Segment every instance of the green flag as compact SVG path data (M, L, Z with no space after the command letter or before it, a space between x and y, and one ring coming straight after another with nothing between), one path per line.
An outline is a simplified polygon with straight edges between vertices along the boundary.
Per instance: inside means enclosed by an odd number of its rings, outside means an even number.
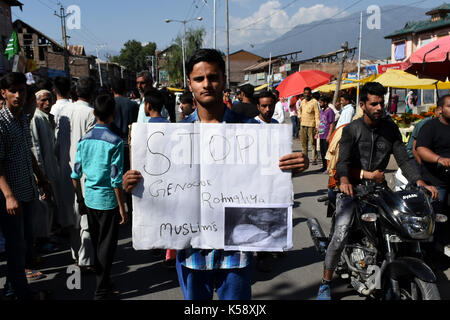
M20 49L20 47L17 32L14 30L8 43L4 54L8 57L8 61L9 60L15 55L19 53Z

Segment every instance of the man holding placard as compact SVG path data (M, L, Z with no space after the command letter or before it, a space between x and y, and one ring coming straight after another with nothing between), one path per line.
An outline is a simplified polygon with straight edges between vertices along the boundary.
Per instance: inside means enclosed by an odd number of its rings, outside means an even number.
M195 249L190 247L178 251L177 262L177 271L184 298L188 300L205 300L213 298L214 289L216 289L220 300L246 300L251 299L251 260L253 253L249 252L202 249ZM207 124L234 123L256 123L255 119L250 119L229 110L223 103L222 93L226 86L225 63L220 53L211 49L201 49L196 51L187 64L188 83L197 103L197 110L185 122ZM301 153L284 155L279 161L279 170L284 171L291 171L293 175L302 172L308 168L309 164L308 158ZM126 191L130 192L142 182L143 177L140 172L131 170L124 175L124 187ZM165 196L173 195L174 190L167 189ZM208 180L197 183L206 185L211 182ZM162 154L150 151L154 157ZM202 198L202 202L206 203L208 199ZM191 223L191 231L195 231ZM159 137L165 135L160 132ZM199 230L204 226L197 226Z

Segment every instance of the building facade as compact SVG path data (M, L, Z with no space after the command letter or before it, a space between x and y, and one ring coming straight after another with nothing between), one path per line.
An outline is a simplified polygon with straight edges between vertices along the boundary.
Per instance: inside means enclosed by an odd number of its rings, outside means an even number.
M409 58L411 54L419 49L423 46L439 38L450 35L450 3L446 3L438 7L433 9L426 13L430 18L427 20L408 22L403 29L395 31L395 32L384 37L387 39L391 39L392 43L391 48L391 63L396 63L403 62Z
M0 62L0 74L5 73L11 69L11 64L3 54L6 50L7 44L11 36L13 31L12 16L11 7L20 7L21 11L23 4L16 0L0 0Z

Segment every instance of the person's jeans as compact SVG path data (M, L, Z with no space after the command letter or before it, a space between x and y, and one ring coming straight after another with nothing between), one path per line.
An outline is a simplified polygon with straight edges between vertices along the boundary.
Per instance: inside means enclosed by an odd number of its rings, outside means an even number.
M327 151L328 151L329 144L326 139L320 139L320 150L322 161L322 165L324 170L328 169L327 168L327 160L325 159Z
M290 116L293 130L293 138L298 138L299 136L299 118L296 116Z
M5 244L7 264L7 282L18 299L30 299L32 294L25 273L26 262L32 260L33 230L32 218L33 210L33 201L29 202L20 202L22 213L14 216L8 214L6 208L6 200L0 192L0 220L5 240Z
M354 199L342 193L339 193L336 200L336 212L334 224L334 231L331 240L327 249L324 264L324 269L329 270L335 270L339 261L343 249L344 249L348 236L349 231L353 217L354 212L356 207L356 203Z
M315 163L317 160L317 153L316 142L314 133L315 129L314 127L309 127L301 126L300 133L300 141L302 146L302 150L305 155L308 155L308 144L310 144L312 149L312 158Z
M244 268L236 269L195 270L186 267L182 265L177 256L176 267L180 286L185 300L213 300L214 289L217 289L217 295L220 300L251 300L251 264Z
M111 210L96 210L89 208L87 215L92 243L95 253L95 265L97 284L95 299L101 299L105 297L111 287L110 275L117 246L119 230L120 214L118 208Z

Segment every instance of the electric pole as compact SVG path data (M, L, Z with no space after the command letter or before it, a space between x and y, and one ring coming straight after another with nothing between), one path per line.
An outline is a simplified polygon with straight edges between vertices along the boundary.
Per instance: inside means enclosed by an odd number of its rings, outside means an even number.
M67 74L67 76L70 76L69 60L68 45L67 41L68 37L66 31L66 18L71 14L65 14L65 9L62 4L58 1L58 5L60 5L60 14L57 14L56 10L53 14L61 19L62 36L64 47L64 69Z
M360 28L359 43L358 62L358 79L357 92L356 105L356 109L360 108L359 107L360 97L360 90L361 70L361 65L362 45L362 41L363 21L363 12L361 12L360 19Z
M342 77L345 65L345 62L347 58L348 52L348 43L347 41L340 47L344 50L344 54L342 59L342 63L338 78L335 92L333 100L333 105L336 105L337 100L339 96L339 93L341 86Z
M105 45L97 45L96 48L97 58L97 62L99 74L100 83L100 87L103 87L103 82L101 68L99 53L99 49L106 47Z

